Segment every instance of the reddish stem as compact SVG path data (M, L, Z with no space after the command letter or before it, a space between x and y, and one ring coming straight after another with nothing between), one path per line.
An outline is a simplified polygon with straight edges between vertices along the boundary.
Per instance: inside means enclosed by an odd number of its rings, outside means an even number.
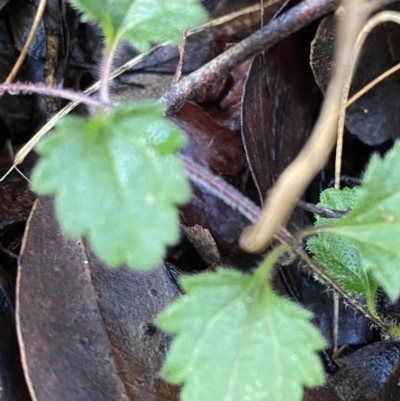
M115 40L110 46L106 45L104 52L102 63L101 73L100 78L100 83L99 94L100 100L103 105L108 105L110 101L109 96L109 84L112 66L113 61L115 52L119 42L118 40Z
M188 178L193 182L205 188L215 196L223 201L229 206L238 211L251 222L255 221L262 210L248 198L222 179L189 158L183 155L178 155L183 164ZM311 270L320 277L340 296L351 306L383 331L387 332L389 328L384 323L364 309L364 307L347 293L309 256L298 242L286 228L281 227L275 235L275 238L279 240L284 244L288 245L297 256L307 263Z
M261 211L261 209L252 201L236 189L221 178L217 176L189 158L183 155L178 155L183 164L187 175L190 180L204 187L215 196L223 201L229 206L238 211L252 223L257 219ZM292 247L296 246L297 242L293 238L289 232L282 226L275 235L276 239Z
M96 99L88 96L81 93L66 89L42 85L43 84L25 83L12 83L8 84L2 83L4 84L0 84L0 92L7 92L12 95L18 94L27 95L34 93L49 96L62 98L74 101L78 101L87 105L94 108L100 107L101 103Z

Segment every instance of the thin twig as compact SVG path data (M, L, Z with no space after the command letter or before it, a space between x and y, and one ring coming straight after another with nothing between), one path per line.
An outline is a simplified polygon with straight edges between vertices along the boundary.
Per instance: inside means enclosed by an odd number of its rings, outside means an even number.
M96 99L86 95L80 92L76 92L71 90L54 87L50 86L46 86L41 84L25 83L13 83L9 84L3 83L5 84L0 84L0 92L7 92L13 95L19 94L20 95L28 95L34 93L43 95L63 98L69 100L77 101L85 104L92 107L100 107L101 103Z
M345 115L346 109L349 104L348 99L351 82L360 52L363 45L370 32L377 26L385 22L392 22L400 24L400 13L393 11L383 11L369 19L360 32L354 45L354 50L350 62L348 71L343 89L343 91L340 108L339 122L337 132L336 160L335 161L335 187L339 186L340 181L342 158Z
M182 42L179 46L179 52L180 56L178 64L176 70L175 75L173 79L172 84L176 84L179 80L182 74L183 67L184 63L185 54L188 31L184 30L182 33Z
M0 245L0 251L1 251L5 253L15 259L18 259L18 255L13 252L7 248L5 247L1 244Z
M339 334L339 320L340 316L339 301L339 296L337 292L334 292L333 297L333 328L332 332L333 340L333 353L336 353L338 349L338 345L339 341L338 342Z
M261 211L259 207L247 197L225 181L186 156L180 154L179 157L185 169L186 174L191 181L204 187L212 194L248 219L252 223L256 221ZM290 242L293 247L296 243L291 241L291 236L288 235L288 231L282 226L275 235L276 239L288 244Z
M223 16L216 18L188 31L188 37L206 29L222 25L242 16L247 15L251 13L256 12L260 10L261 6L259 3L254 5ZM269 0L264 2L264 8L269 7L281 1L282 0Z
M376 78L366 85L350 98L346 104L346 107L349 107L351 105L365 94L375 86L382 81L399 70L400 70L400 63L399 63L394 66L380 75Z
M295 205L296 199L299 199L315 175L323 168L336 141L336 132L338 121L338 114L342 91L348 68L348 62L351 58L354 43L364 23L365 17L357 8L357 0L349 1L349 13L345 20L346 27L339 30L341 36L336 51L336 64L332 79L327 92L328 93L319 118L308 141L294 161L288 166L278 179L266 200L263 210L255 225L244 230L240 240L241 247L250 252L262 252L270 242L276 230L286 222Z
M321 217L328 218L341 218L345 216L347 212L345 211L336 210L330 209L310 203L306 202L302 200L297 200L296 202L296 206L300 207L302 209L318 215Z
M17 153L13 163L9 170L1 177L0 182L4 180L16 166L22 163L25 158L41 139L44 136L54 127L56 123L62 116L66 115L74 109L80 102L76 100L68 104L51 118ZM111 73L110 80L112 80L141 62L150 55L168 43L162 43L152 49L148 52L133 58ZM85 90L82 94L88 96L96 92L99 88L99 82L97 82Z
M381 321L377 318L369 313L363 306L343 290L322 268L305 252L301 246L293 248L293 252L299 257L310 267L312 271L316 274L324 281L341 297L352 307L358 312L364 316L384 332L388 332L389 326L387 326Z
M228 205L252 222L255 221L261 210L258 206L253 203L250 199L245 196L221 178L215 175L184 155L179 155L179 157L184 166L186 173L191 181L201 186L205 186L207 190L215 196L224 201Z
M264 25L264 0L260 0L261 6L260 19L261 25L261 29Z
M205 65L180 81L164 94L162 98L166 107L165 113L170 116L176 113L187 99L203 88L206 84L215 80L233 68L264 50L269 48L281 40L317 19L333 11L338 7L340 0L304 0L304 1L290 9L258 31L248 37L238 44L232 47Z
M200 87L217 78L227 70L232 68L282 39L316 19L334 10L341 0L307 0L303 3L290 10L259 31L219 56L217 62L211 65L209 63L180 81L165 94L164 100L167 108L166 113L176 107L175 98L183 102L190 94L193 88ZM16 155L13 165L0 180L0 182L18 165L22 163L25 158L44 135L53 128L58 119L67 114L78 105L79 101L73 101L66 106L50 119L20 150ZM132 59L122 66L116 69L110 76L110 81L128 70L165 45L167 43L163 43L146 53ZM188 36L212 26L224 23L227 18L221 18L189 31ZM255 11L261 7L258 5L230 15L229 19L234 18L248 12ZM99 90L99 81L81 93L85 95L89 95ZM265 3L265 7L275 3L278 0L272 0ZM242 47L244 53L241 57L240 54ZM217 70L211 71L213 67ZM235 57L231 57L234 52Z
M258 218L261 209L248 198L222 179L204 168L186 156L180 155L179 157L183 164L187 175L190 180L206 189L212 194L245 217L252 223ZM299 244L298 240L284 227L280 227L276 233L275 238L292 248L293 252L305 262L311 269L316 274L320 277L351 306L377 326L387 332L387 327L378 319L365 310L361 304L356 301L335 282L303 249Z
M46 4L46 0L40 0L34 20L30 31L28 37L20 54L16 62L13 67L12 71L9 74L5 81L7 84L12 82L17 74L23 63L25 59L29 49L35 36L41 20L45 9ZM0 98L2 95L0 93Z

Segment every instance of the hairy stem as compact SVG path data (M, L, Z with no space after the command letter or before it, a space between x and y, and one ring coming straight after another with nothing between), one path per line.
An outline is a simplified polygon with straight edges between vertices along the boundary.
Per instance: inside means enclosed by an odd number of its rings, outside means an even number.
M110 101L109 96L109 84L112 66L113 61L116 50L118 46L119 42L118 40L114 40L111 45L106 45L103 56L101 72L100 79L100 85L99 92L100 100L103 105L108 105Z
M251 222L255 221L262 210L250 200L221 178L215 175L187 157L180 154L179 157L183 164L189 179L196 184L205 188L215 196L240 213ZM386 333L389 329L389 326L385 325L381 320L372 313L366 311L362 305L355 300L334 281L303 249L298 240L287 230L282 226L275 235L275 238L282 242L285 247L291 248L295 255L304 261L311 269L316 274L323 280L341 297L352 307L361 314ZM320 227L312 227L306 231L314 233L315 229Z
M97 100L91 97L75 91L38 84L28 83L13 83L7 84L3 83L5 84L0 84L0 92L7 92L12 95L17 94L21 94L26 95L34 93L44 95L55 97L58 97L74 101L78 101L87 105L91 107L100 107L101 103Z
M261 264L257 270L256 274L258 277L259 281L263 286L267 283L270 278L273 269L275 264L278 260L281 255L286 252L290 250L290 247L285 244L279 246L275 248L268 254L266 258Z
M312 271L316 274L323 280L341 297L354 309L368 319L385 333L388 332L389 326L385 325L380 319L373 315L368 311L366 311L362 305L343 290L322 268L304 251L302 247L298 245L298 246L293 249L293 252L305 262L310 267Z
M226 204L239 212L243 216L247 218L251 222L255 222L261 211L261 210L256 204L225 181L189 158L183 155L178 155L183 164L189 179L193 182L205 188L211 193ZM290 246L294 246L296 243L291 239L293 238L285 228L281 227L275 235L275 238Z
M370 291L366 294L365 299L366 297L366 303L368 310L371 314L379 319L379 315L376 308L376 291L372 292Z

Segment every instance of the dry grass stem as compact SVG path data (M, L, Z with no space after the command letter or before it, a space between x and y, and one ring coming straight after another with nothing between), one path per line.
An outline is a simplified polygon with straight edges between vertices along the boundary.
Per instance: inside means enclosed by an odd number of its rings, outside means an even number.
M342 159L344 130L345 114L346 108L365 93L378 82L385 78L379 79L383 76L385 77L396 71L400 68L400 67L396 66L389 70L373 81L360 91L348 102L349 91L351 82L360 52L363 45L370 32L379 25L385 22L394 22L400 25L400 13L392 11L383 11L372 17L364 26L358 36L354 46L354 51L351 60L343 91L339 115L339 121L337 133L337 141L335 165L335 188L340 189L340 180Z
M14 80L25 59L29 49L35 36L44 12L46 4L46 0L40 0L34 20L30 31L28 37L20 54L12 70L9 74L4 83L10 83ZM0 93L0 98L2 95Z
M78 101L73 101L68 104L51 118L15 155L14 162L10 168L0 180L1 182L9 175L11 171L24 161L26 157L39 141L44 136L52 129L60 118L70 113L80 102ZM142 61L152 53L162 46L165 46L165 42L147 52L132 59L112 72L110 76L110 80L114 79L134 66ZM88 96L96 92L99 88L99 82L97 82L81 93L84 95Z
M366 14L359 1L353 0L337 10L341 17L341 25L335 53L336 63L331 81L329 85L326 98L321 113L310 138L297 157L287 168L279 178L266 200L264 208L256 224L246 229L243 233L240 240L241 245L247 252L261 252L268 246L278 228L285 224L295 205L296 199L300 198L307 187L316 174L323 168L335 143L342 92L348 73L349 63L352 59L353 47L366 19Z

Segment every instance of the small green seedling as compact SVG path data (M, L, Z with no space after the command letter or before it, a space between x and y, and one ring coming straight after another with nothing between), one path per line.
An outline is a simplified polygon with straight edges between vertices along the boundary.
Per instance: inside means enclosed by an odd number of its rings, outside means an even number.
M102 67L99 99L85 99L96 109L90 120L69 116L60 119L55 130L36 147L41 157L32 176L33 189L39 194L54 195L57 215L64 231L71 236L86 236L97 255L111 267L126 264L135 269L148 269L156 266L162 259L167 246L178 242L178 207L189 200L190 190L181 164L176 155L185 143L185 135L164 117L162 105L157 102L126 104L112 104L109 99L109 79L113 58L122 40L127 40L140 50L148 49L150 42L170 40L176 43L180 41L180 32L204 21L206 14L197 0L70 0L80 10L85 20L98 22L104 31L105 45ZM270 281L271 272L280 255L291 249L287 244L274 249L254 273L246 275L233 270L220 267L216 272L200 274L182 279L183 296L158 317L159 327L176 336L161 375L169 382L182 386L181 401L302 401L304 388L323 384L324 375L318 353L325 346L322 336L310 321L311 314L296 304L273 293ZM350 212L341 219L317 219L316 226L299 234L298 238L313 235L308 241L309 250L337 284L351 296L364 296L372 317L381 322L375 306L376 291L380 285L393 300L400 295L400 246L400 189L397 182L400 172L400 144L396 144L384 158L374 156L368 166L362 185L354 190L327 190L321 196L321 204L326 207ZM397 328L387 327L388 334L395 335L400 332ZM64 95L74 99L79 96L65 91ZM49 88L47 93L56 94L57 89Z

